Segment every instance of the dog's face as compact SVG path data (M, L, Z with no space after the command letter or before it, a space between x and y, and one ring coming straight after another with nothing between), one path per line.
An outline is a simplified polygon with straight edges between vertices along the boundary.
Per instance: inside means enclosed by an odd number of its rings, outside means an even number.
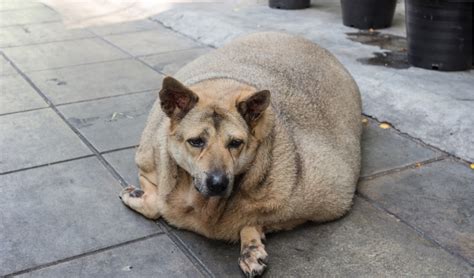
M160 93L160 98L162 109L170 119L171 123L168 141L168 151L179 166L192 175L194 187L204 196L218 196L229 197L233 189L235 177L249 169L257 151L259 141L254 135L254 131L259 120L269 104L270 95L268 91L253 92L249 87L223 86L201 85L187 88L171 77L166 77L163 82L163 87ZM216 98L215 90L225 90L225 98Z

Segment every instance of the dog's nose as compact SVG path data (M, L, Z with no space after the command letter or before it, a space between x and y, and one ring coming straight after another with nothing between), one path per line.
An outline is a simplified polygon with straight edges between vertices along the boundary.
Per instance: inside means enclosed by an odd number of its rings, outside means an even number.
M225 192L229 183L229 180L227 176L224 172L219 171L215 171L208 174L206 180L206 184L208 189L212 196L213 195L219 195Z

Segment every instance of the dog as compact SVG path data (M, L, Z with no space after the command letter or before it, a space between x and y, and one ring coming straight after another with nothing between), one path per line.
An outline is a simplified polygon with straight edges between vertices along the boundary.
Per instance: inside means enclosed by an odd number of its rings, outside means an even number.
M151 111L136 154L141 190L131 186L121 191L121 199L125 205L151 219L164 218L170 225L195 232L210 238L241 243L241 254L238 260L239 266L247 277L260 276L266 268L267 253L262 242L266 233L290 229L307 221L324 222L341 218L351 207L360 168L361 100L357 85L342 64L330 52L303 38L283 33L266 32L252 34L238 39L193 61L180 70L174 77L165 77L158 98Z

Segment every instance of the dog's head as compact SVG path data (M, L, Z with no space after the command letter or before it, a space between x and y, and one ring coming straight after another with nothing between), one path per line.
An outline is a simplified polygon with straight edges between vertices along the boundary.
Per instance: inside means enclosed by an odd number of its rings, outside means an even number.
M270 91L257 91L253 88L230 80L210 80L187 87L171 77L166 77L159 95L162 109L170 119L170 129L168 141L168 151L177 164L192 176L195 188L206 197L213 196L229 197L233 189L235 177L243 173L249 169L256 155L258 146L265 135L262 131L270 101Z

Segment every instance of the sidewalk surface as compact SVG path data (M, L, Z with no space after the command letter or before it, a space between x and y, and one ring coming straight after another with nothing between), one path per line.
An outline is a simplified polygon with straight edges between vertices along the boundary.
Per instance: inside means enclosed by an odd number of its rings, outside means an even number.
M181 66L242 32L253 31L255 17L279 25L278 29L302 28L306 17L313 13L327 16L328 22L337 16L334 8L318 5L309 10L294 13L270 10L261 5L229 8L219 4L180 4L151 18L105 25L67 28L57 10L36 1L0 1L0 195L0 276L51 277L241 277L237 262L240 246L209 240L189 232L176 230L162 221L149 221L123 206L117 195L124 185L137 183L134 153L149 110L165 75L173 75ZM470 136L446 141L446 146L425 139L443 133L443 118L432 118L434 111L426 110L426 118L417 118L417 101L436 101L438 111L452 104L458 107L452 112L461 118L473 100L455 102L456 95L429 95L435 79L439 88L450 87L471 98L466 88L472 85L473 73L434 73L412 68L401 70L371 65L358 65L358 56L369 55L375 48L347 39L344 33L351 30L337 25L333 30L316 28L299 31L328 48L344 63L355 77L364 95L365 114L363 142L363 167L353 210L341 220L321 225L308 224L294 230L269 235L266 244L270 259L267 277L349 276L354 277L407 276L472 277L474 270L474 171L467 162L456 157L472 160L472 146L454 145L457 141L472 140L472 126L467 126L472 119L453 119L452 127L460 132L471 132ZM380 124L374 119L389 120L404 132ZM406 91L402 97L412 97L395 103L395 92ZM224 37L219 30L227 26L236 32ZM408 74L418 74L419 79L406 83ZM401 121L413 117L407 125L397 124L397 116ZM403 35L397 26L387 32ZM384 97L370 91L378 87ZM419 131L412 132L417 120ZM394 106L390 110L383 100ZM333 45L336 36L341 43ZM245 24L242 15L249 17Z

